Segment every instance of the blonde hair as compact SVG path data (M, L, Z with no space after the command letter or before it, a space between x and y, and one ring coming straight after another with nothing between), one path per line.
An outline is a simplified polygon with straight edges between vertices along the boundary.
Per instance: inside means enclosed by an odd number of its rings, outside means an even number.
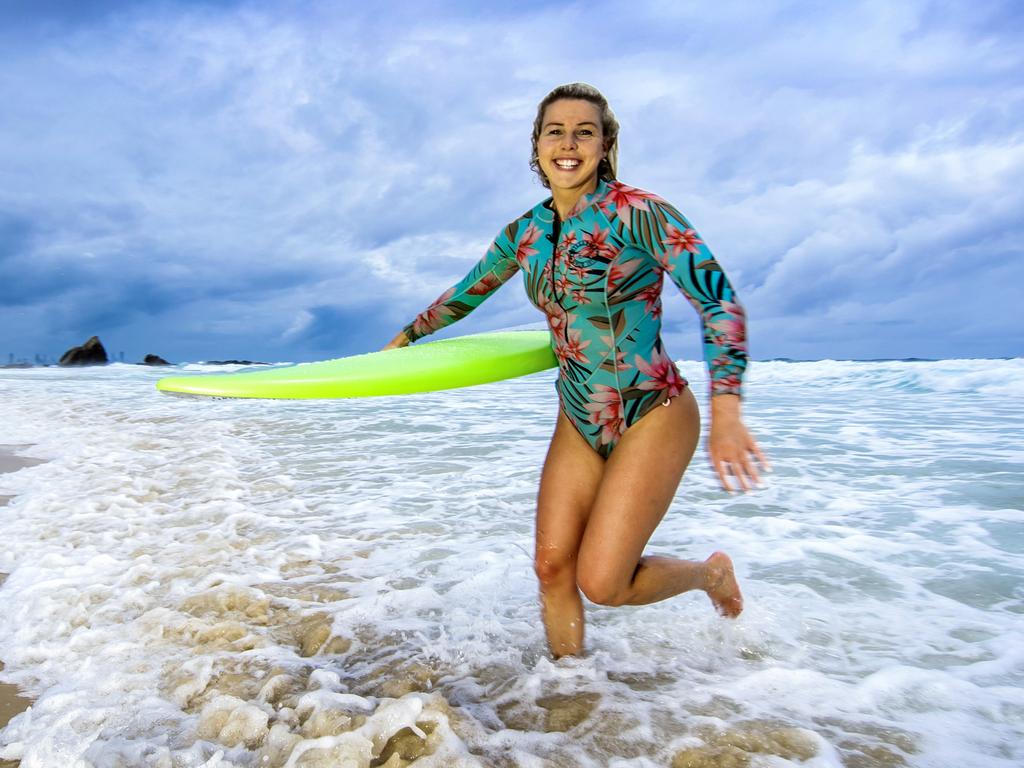
M539 177L544 187L550 188L549 180L539 166L538 145L545 111L549 105L556 101L564 99L576 99L588 101L598 107L600 112L601 128L606 155L600 162L598 168L598 178L605 181L616 180L619 125L605 97L594 87L585 83L578 82L558 86L545 96L539 104L533 127L530 167Z

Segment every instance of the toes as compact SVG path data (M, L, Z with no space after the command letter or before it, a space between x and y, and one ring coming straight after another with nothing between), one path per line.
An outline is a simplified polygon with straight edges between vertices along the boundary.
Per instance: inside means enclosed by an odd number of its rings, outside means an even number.
M742 595L737 582L731 560L724 552L716 551L706 561L709 567L712 586L707 590L717 612L723 616L735 619L742 611L743 607Z

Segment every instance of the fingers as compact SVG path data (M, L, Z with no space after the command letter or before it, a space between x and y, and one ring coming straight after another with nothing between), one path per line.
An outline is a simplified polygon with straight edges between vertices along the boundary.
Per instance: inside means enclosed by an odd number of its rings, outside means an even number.
M743 491L748 493L751 489L746 472L747 467L743 461L730 463L730 467L732 474Z
M771 465L767 458L760 448L756 441L751 437L751 449L757 458L759 463L766 471L771 472L772 470Z
M754 462L753 463L748 457L744 462L743 471L751 480L753 487L760 487L761 482L760 477Z
M716 432L714 421L709 442L709 450L712 466L719 479L722 488L731 494L734 490L733 485L737 485L742 491L747 492L762 485L758 466L764 471L772 471L766 457L756 442L742 424L730 425Z
M748 451L743 452L738 459L718 458L713 458L713 466L722 486L727 492L732 493L734 489L730 484L728 479L731 474L742 491L747 492L761 486L761 480L755 464L751 459L751 454L757 457L761 463L765 463L763 454L755 447Z
M729 493L732 494L733 490L727 479L726 469L729 465L725 460L713 462L713 465L718 476L722 487Z

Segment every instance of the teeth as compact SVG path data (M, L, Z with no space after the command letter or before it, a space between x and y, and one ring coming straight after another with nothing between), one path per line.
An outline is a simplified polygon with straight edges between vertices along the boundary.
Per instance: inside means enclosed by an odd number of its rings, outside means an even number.
M558 167L565 169L570 169L574 168L579 165L579 160L556 160L555 163Z

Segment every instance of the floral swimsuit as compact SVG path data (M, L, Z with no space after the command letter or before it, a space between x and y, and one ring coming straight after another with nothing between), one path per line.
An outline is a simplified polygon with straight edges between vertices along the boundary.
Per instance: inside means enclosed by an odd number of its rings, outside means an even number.
M545 314L560 372L556 384L562 409L579 432L600 455L607 458L625 430L653 408L679 394L688 384L665 351L660 340L662 275L667 273L699 313L703 323L704 353L711 374L711 394L740 394L741 380L747 361L744 312L717 261L683 216L662 198L618 182L599 181L595 192L580 199L564 222L560 222L550 198L505 227L480 261L462 280L443 294L403 330L412 342L466 316L520 269L523 273L528 298Z

